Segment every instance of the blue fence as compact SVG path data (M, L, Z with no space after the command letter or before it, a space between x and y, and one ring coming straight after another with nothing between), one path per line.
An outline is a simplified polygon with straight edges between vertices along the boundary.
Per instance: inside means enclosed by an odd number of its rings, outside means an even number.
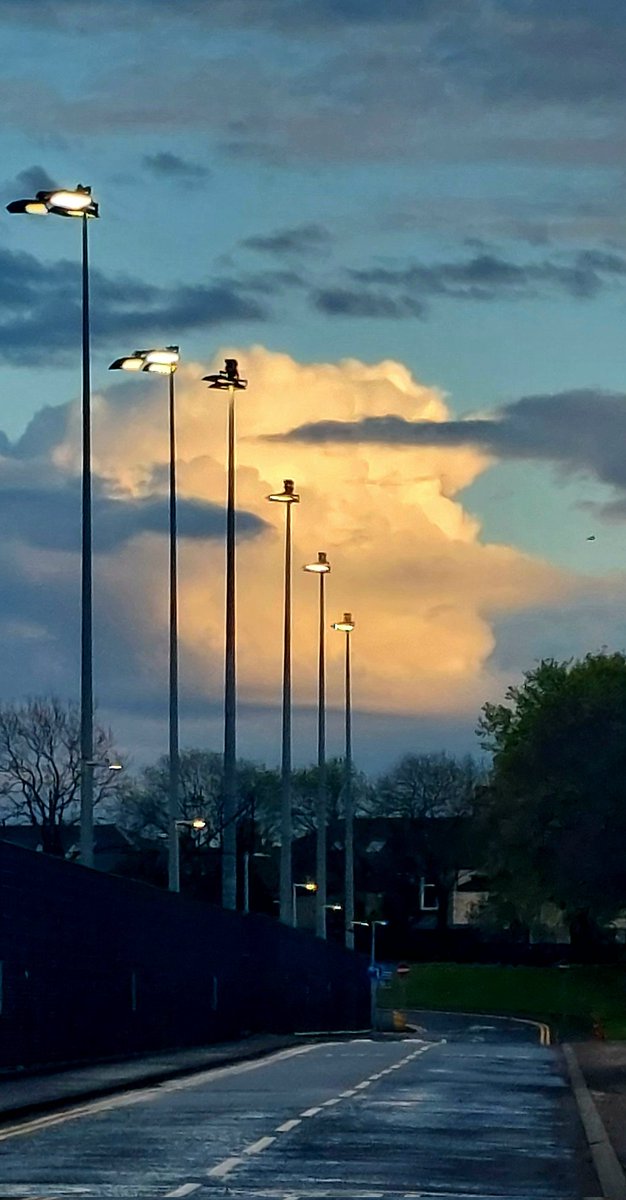
M367 961L340 946L285 927L269 917L236 914L119 877L109 876L0 841L0 1067L79 1061L157 1049L212 1043L252 1032L365 1028L369 1022L369 989Z

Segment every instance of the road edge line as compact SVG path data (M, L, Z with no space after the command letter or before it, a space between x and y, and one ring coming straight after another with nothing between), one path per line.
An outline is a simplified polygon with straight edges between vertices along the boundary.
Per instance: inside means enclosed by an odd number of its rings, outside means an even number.
M577 1106L594 1165L602 1190L603 1196L612 1200L626 1200L626 1177L611 1143L597 1108L588 1087L574 1050L570 1044L564 1043L562 1048L570 1078L570 1084Z

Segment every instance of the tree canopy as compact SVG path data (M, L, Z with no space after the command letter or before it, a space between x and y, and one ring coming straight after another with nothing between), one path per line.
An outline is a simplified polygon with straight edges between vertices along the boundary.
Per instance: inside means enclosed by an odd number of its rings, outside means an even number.
M563 920L575 936L611 920L626 904L626 657L620 653L597 653L572 662L542 661L524 676L523 684L509 689L503 704L484 705L478 731L484 747L494 755L491 783L483 792L481 805L489 853L489 870L495 893L510 918L530 927Z

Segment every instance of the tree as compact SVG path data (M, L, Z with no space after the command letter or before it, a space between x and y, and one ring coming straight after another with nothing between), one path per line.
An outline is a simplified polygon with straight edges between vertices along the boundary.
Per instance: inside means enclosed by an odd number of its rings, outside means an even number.
M196 749L186 749L180 753L180 778L179 801L181 818L186 820L201 816L207 822L202 841L209 843L220 839L223 827L223 757L221 753ZM145 768L137 779L129 780L120 794L118 821L129 833L150 838L167 833L169 805L169 760L166 754L156 763ZM240 759L237 764L238 822L252 821L264 832L274 827L279 802L280 779L278 773Z
M294 834L298 837L314 832L317 827L318 766L314 765L297 769L292 773L292 797ZM345 780L344 759L337 757L326 761L326 772L327 823L329 827L339 823L344 815L342 805ZM355 815L360 815L368 809L370 798L370 789L364 774L353 770L352 779L352 796Z
M79 816L81 760L80 753L80 710L74 702L64 705L55 697L32 698L22 705L0 704L0 794L4 813L21 824L26 823L41 830L42 845L45 852L62 856L61 826L75 822ZM113 746L111 733L97 726L94 730L94 762L102 764L103 770L94 769L94 804L99 804L113 793L117 782L106 768Z
M508 689L504 704L485 704L478 729L484 745L493 755L492 778L481 799L482 818L491 861L489 869L495 900L511 919L534 931L558 918L569 925L573 940L587 941L626 905L626 656L599 652L577 661L559 662L549 658L525 674L522 685Z
M476 852L469 835L473 820L476 790L482 774L474 759L469 756L459 759L445 753L406 754L377 784L372 810L379 815L399 819L400 825L387 844L390 870L395 878L395 890L398 910L407 909L423 877L434 884L437 898L437 925L442 932L448 925L449 899L459 868L471 866Z

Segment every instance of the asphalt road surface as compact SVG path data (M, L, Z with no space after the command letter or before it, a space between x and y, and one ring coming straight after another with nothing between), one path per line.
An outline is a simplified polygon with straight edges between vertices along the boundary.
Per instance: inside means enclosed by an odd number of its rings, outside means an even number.
M417 1200L420 1196L454 1200L574 1200L599 1194L589 1173L573 1102L561 1072L557 1051L539 1045L536 1029L490 1018L417 1018L424 1029L407 1040L356 1040L301 1046L274 1054L271 1058L244 1063L0 1127L0 1200L78 1198L195 1197L199 1200L228 1196L230 1200Z

